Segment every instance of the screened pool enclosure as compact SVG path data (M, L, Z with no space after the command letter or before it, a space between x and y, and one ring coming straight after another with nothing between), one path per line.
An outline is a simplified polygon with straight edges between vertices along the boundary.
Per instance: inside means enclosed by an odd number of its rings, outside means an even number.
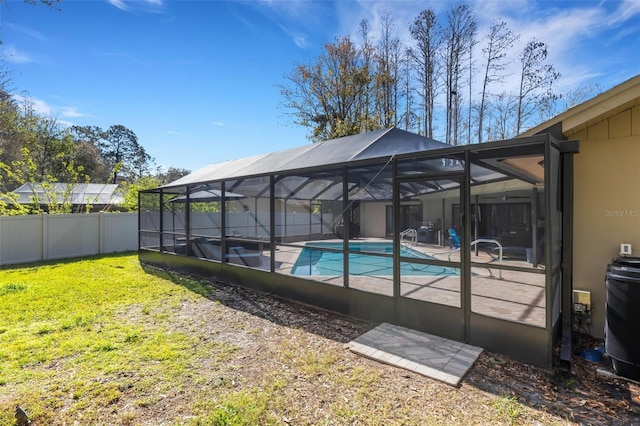
M554 333L561 323L563 294L562 262L571 262L563 248L563 204L567 209L570 191L562 191L562 183L568 179L567 142L557 142L548 134L514 140L455 147L397 129L386 129L277 152L210 165L163 187L140 193L140 261L194 272L360 318L398 324L487 348L538 365L551 365Z

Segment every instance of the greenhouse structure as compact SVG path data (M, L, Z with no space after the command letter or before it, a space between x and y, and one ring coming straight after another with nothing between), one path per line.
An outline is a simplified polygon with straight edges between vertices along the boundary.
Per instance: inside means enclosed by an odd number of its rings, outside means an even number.
M298 148L213 164L159 188L139 193L139 254L141 262L188 271L233 284L269 292L277 296L375 322L388 322L468 343L536 365L551 366L554 346L571 320L572 164L579 145L576 141L557 141L550 133L475 145L453 146L398 129L392 128L305 145Z

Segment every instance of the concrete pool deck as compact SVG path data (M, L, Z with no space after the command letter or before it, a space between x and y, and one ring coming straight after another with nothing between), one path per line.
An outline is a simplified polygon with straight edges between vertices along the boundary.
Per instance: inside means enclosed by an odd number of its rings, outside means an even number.
M472 254L472 261L487 265L472 267L471 292L471 310L482 315L544 328L546 324L546 316L545 277L543 268L535 268L523 261L503 260L503 265L531 268L531 272L512 271L492 269L491 257L481 252L478 257ZM461 307L460 294L461 285L459 276L444 275L440 276L402 275L401 280L401 296L413 299L455 307ZM393 297L393 278L389 276L375 276L349 275L349 288ZM286 246L278 245L276 252L276 272L290 275L304 245ZM442 260L448 260L450 253L452 262L458 260L459 252L451 254L449 247L418 243L408 247ZM343 276L313 276L308 278L331 285L343 286ZM358 242L390 242L382 239L362 239ZM268 269L268 261L269 252L265 251L264 268Z

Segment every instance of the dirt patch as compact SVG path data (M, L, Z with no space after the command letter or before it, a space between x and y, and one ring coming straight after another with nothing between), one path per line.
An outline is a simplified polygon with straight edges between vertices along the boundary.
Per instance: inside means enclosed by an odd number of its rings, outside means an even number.
M598 375L596 369L611 369L609 362L591 363L574 353L571 374L545 370L485 351L457 389L404 370L377 363L357 356L346 349L346 343L377 325L287 301L256 291L210 281L210 293L200 302L184 303L173 323L176 331L199 334L205 340L225 341L233 349L223 369L212 359L201 359L196 378L202 386L224 388L229 392L265 387L270 380L284 380L284 391L276 393L281 401L270 407L272 422L284 424L421 424L428 423L491 424L512 423L569 424L573 423L623 425L640 424L640 386L627 381ZM191 389L180 395L168 395L136 416L138 422L142 418L151 419L150 424L178 418L188 419L189 415L176 406L197 397ZM599 342L579 335L574 348L595 347ZM175 279L180 274L164 271ZM224 401L214 396L212 404Z

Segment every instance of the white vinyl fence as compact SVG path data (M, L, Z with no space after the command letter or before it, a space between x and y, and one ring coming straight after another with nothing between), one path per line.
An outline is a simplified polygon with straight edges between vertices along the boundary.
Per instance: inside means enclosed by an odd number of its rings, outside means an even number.
M87 214L0 216L0 266L40 261L137 250L138 246L138 213L92 213Z

